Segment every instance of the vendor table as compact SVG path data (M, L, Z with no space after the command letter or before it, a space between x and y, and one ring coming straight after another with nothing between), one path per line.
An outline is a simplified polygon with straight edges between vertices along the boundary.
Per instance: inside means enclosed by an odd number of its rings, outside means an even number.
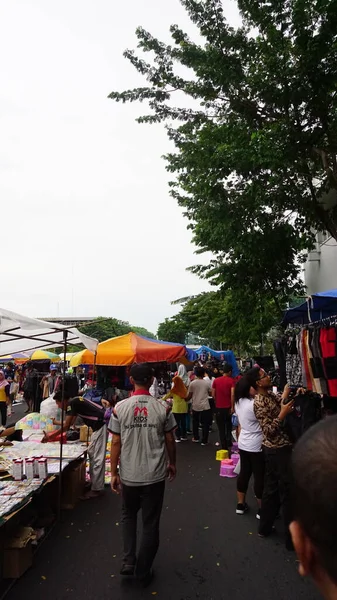
M22 459L34 457L47 457L48 478L44 480L37 479L17 481L0 481L0 525L7 516L18 510L30 501L33 494L37 492L41 487L49 478L60 474L60 443L48 443L42 444L36 441L28 441L18 442L13 442L11 446L4 447L0 448L0 472L6 472L11 474L12 463L14 459ZM87 448L86 444L79 442L63 445L61 472L71 463L84 456Z

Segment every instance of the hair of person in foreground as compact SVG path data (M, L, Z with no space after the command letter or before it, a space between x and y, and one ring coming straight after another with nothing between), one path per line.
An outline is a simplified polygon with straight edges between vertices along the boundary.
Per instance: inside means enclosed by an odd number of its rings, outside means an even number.
M302 576L310 575L326 600L337 600L337 415L321 421L307 431L297 444L294 451L292 464L293 468L294 520L290 526L293 542L300 562L299 571Z

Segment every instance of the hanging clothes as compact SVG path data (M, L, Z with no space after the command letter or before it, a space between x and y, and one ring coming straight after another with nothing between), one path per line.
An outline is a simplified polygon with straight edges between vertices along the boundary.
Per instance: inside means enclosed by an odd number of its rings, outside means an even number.
M320 342L320 328L316 327L311 330L311 340L312 338L311 347L313 357L311 365L313 374L316 379L319 379L319 383L318 386L321 394L328 394L328 388L324 370L323 363L322 352Z
M337 396L337 355L336 340L337 342L336 329L333 327L321 329L320 336L320 340L322 351L323 362L324 370L328 385L328 391L330 396Z
M302 331L296 336L297 350L301 361L302 375L302 384L305 389L308 385L307 369L306 360L306 349L304 341L304 331Z
M274 349L279 368L280 381L279 384L281 390L283 390L287 382L286 373L286 341L285 337L276 339L273 343Z
M287 347L286 363L286 367L287 383L293 386L302 386L302 369L301 358L298 353L296 335L292 335L292 336L288 338Z
M312 355L310 348L309 334L309 330L304 330L302 333L303 352L305 356L305 361L304 359L306 372L307 385L305 386L308 390L316 392L316 387L310 362L310 358Z

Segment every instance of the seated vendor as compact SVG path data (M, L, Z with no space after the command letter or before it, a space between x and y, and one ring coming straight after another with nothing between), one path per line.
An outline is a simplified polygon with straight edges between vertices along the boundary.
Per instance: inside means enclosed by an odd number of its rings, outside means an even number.
M64 394L64 402L62 406L62 391L57 391L53 397L59 407L65 411L66 416L64 422L64 431L68 431L75 421L77 417L81 417L85 425L92 428L93 432L88 450L90 465L91 490L83 497L86 499L98 496L102 494L104 490L107 430L104 418L105 414L105 408L101 404L93 402L79 396L71 399L67 393ZM45 434L44 442L54 441L59 434L59 431Z

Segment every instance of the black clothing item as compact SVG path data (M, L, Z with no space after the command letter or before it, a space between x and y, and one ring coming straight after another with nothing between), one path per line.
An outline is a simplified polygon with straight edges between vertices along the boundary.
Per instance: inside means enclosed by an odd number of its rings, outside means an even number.
M193 437L195 440L199 440L199 423L202 428L202 443L206 444L208 443L209 431L211 424L211 420L212 416L211 409L207 409L209 410L197 411L193 410Z
M265 461L263 452L251 452L240 450L240 473L237 480L237 491L241 493L246 493L248 488L249 483L252 473L254 477L254 493L257 499L262 500L264 481Z
M97 404L82 397L74 397L68 404L67 410L66 412L67 416L72 416L81 417L86 425L96 431L102 428L105 424L104 418L105 412L103 405Z
M176 439L181 439L181 437L186 438L186 413L173 413L173 417L174 416L176 421L177 427L175 431Z
M281 504L285 528L286 542L287 546L291 544L291 538L289 530L289 525L292 520L291 483L291 466L292 446L285 446L280 448L271 448L263 447L265 459L265 471L264 486L262 499L260 525L259 526L259 533L264 536L268 536L271 532Z
M232 425L231 408L215 408L215 416L220 438L221 449L225 450L229 450L232 446Z
M64 390L67 395L72 398L76 397L78 395L79 389L78 380L75 374L71 375L66 374L64 382Z
M4 372L5 376L6 379L9 380L13 381L14 379L15 374L15 370L10 368L5 368Z
M300 394L295 398L294 409L286 418L283 425L292 443L296 443L298 440L308 429L322 418L322 401L319 395L311 392L308 392L304 394Z
M337 371L337 357L329 357L323 359L324 367L326 375L327 380L336 379Z
M337 412L337 398L335 397L324 395L322 399L324 410L326 412L329 414L336 414Z
M286 371L286 342L284 336L283 338L275 340L273 344L275 353L279 367L279 372L280 378L279 385L279 389L283 390L287 382Z
M123 538L124 545L123 564L131 566L136 565L135 575L140 579L147 577L150 571L159 546L159 527L164 495L165 485L165 481L145 486L129 486L123 485L122 490L122 497L123 501L122 510ZM138 558L136 558L137 541L137 515L140 508L142 512L142 519L143 529L141 542L138 554Z
M322 361L320 358L314 357L310 359L310 366L313 374L313 378L316 379L324 379L325 375L323 367Z
M4 428L6 426L7 418L7 403L5 402L0 402L1 423Z
M260 368L268 372L271 370L275 369L274 359L271 355L267 355L265 356L253 356L253 358L254 362L260 366Z
M32 370L27 372L26 377L23 388L25 401L26 400L32 400L36 398L39 380L38 373L36 369L32 369Z

